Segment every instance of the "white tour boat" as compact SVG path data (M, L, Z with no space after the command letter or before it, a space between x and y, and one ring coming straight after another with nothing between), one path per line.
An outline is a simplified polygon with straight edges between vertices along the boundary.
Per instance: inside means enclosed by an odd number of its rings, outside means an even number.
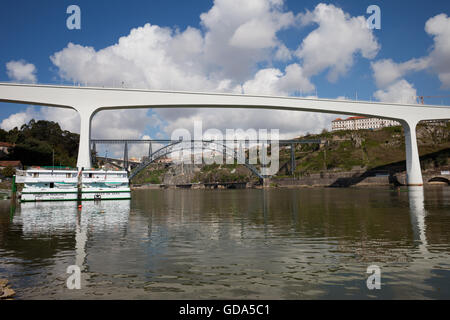
M102 200L114 200L131 199L131 191L129 185L128 175L126 171L86 170L79 172L75 169L32 168L30 169L16 172L16 176L15 183L24 184L21 194L21 202L52 201Z

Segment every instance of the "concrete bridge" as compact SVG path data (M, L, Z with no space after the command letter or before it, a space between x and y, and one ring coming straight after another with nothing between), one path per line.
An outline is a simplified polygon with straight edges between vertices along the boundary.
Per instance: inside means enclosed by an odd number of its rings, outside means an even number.
M91 121L94 115L100 111L105 110L147 108L230 108L261 109L301 111L327 113L375 117L395 120L401 123L405 130L407 173L407 180L409 185L423 185L416 135L416 125L423 120L443 120L450 119L450 107L433 106L338 100L264 96L210 93L177 92L128 89L80 87L48 85L35 85L4 83L0 83L0 101L5 102L75 109L79 113L81 121L80 128L80 140L77 167L91 168L90 138L91 134Z

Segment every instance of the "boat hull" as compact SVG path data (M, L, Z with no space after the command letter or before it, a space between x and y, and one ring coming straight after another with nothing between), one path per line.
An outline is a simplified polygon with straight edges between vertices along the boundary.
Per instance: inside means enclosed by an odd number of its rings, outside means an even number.
M43 191L41 192L30 192L22 193L21 198L21 202L29 202L52 201L78 201L78 195L77 191L57 192L47 192ZM84 201L115 200L127 200L131 199L131 190L124 190L122 191L97 191L81 192L81 200Z
M22 202L60 201L119 200L127 200L131 199L131 192L126 171L115 171L93 170L80 171L72 170L51 170L39 168L16 172L16 182L24 184L20 198Z

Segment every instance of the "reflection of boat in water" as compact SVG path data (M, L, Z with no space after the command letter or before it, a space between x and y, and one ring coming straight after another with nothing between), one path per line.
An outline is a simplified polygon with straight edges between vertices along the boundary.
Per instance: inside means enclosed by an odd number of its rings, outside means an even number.
M116 201L90 202L83 204L82 212L78 210L77 203L69 202L36 202L22 203L18 208L17 213L13 219L13 224L21 227L23 235L28 238L35 238L40 239L44 238L59 239L64 239L65 245L63 250L68 250L68 252L75 250L74 260L74 264L80 267L81 271L84 271L86 267L86 259L88 252L88 238L96 238L88 235L104 234L110 234L115 237L118 231L124 232L127 230L130 211L130 200L120 200ZM89 273L84 273L82 280L82 287L86 286L86 282L89 278ZM74 248L72 245L67 246L67 243L73 244L69 239L73 239L73 234L75 238ZM61 267L55 262L56 268ZM56 270L61 273L61 268Z
M93 232L109 230L126 229L128 223L130 208L130 200L120 200L116 201L94 202L84 203L81 214L76 203L70 202L32 202L20 204L14 217L13 222L22 226L23 233L29 236L35 235L72 233L80 225L84 228L88 227Z
M65 201L88 200L114 200L131 199L131 193L127 173L126 171L118 171L88 170L79 172L75 169L60 169L56 170L39 168L36 168L23 171L17 171L16 178L16 183L23 183L24 187L21 193L21 202L49 201Z

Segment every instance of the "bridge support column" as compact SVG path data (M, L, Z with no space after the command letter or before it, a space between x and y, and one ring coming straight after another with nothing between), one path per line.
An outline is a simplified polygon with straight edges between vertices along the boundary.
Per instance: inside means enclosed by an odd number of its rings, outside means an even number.
M404 129L405 133L406 157L407 179L407 186L423 186L423 180L418 149L416 133L416 128L419 121L402 121L402 125Z
M94 113L90 110L85 110L81 109L77 109L80 116L80 138L78 154L77 163L77 167L80 171L82 167L86 169L93 167L92 166L90 147L91 125L91 120Z
M91 153L91 159L93 164L95 165L97 164L97 160L96 157L97 159L96 143L93 143L93 145Z
M124 160L123 158L124 169L128 171L128 146L127 142L125 142L124 151Z
M291 144L291 175L294 176L295 174L296 167L295 156L295 145L293 144Z
M270 188L271 183L271 179L266 177L262 179L263 187L264 188Z

